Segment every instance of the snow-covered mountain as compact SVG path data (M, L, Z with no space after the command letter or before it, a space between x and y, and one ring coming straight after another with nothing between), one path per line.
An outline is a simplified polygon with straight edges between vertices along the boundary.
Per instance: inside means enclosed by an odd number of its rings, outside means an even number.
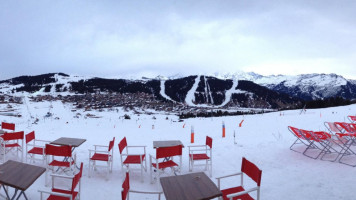
M306 100L312 100L328 98L333 97L342 97L345 99L356 99L356 80L349 80L339 75L333 74L304 74L292 76L290 75L276 75L264 76L251 72L247 73L243 72L239 72L232 74L216 74L216 78L217 77L228 79L248 80L260 85L264 86L272 90L290 95L291 96L299 98Z
M1 81L0 82L0 93L16 95L21 95L25 92L32 96L37 95L50 95L54 96L59 95L63 96L77 94L114 93L125 94L141 94L151 95L155 102L170 102L176 104L193 107L210 108L234 108L238 107L245 108L257 108L280 109L300 107L302 100L313 100L334 97L342 97L349 100L356 99L356 81L346 79L341 76L334 74L306 74L294 76L276 75L278 76L264 76L254 73L237 72L233 74L225 74L217 73L209 75L205 75L183 76L179 75L164 77L166 76L156 76L153 78L143 77L139 79L115 79L92 77L75 76L62 73L54 73L35 76L23 76Z
M179 105L191 107L208 108L249 108L278 109L293 108L298 107L302 104L298 98L293 98L288 95L278 93L267 88L246 80L230 79L222 79L211 76L199 75L182 77L178 78L180 76L168 77L158 76L151 79L147 78L138 80L122 79L112 79L92 77L84 77L68 75L63 73L54 73L35 76L23 76L14 78L7 80L0 81L0 92L4 94L19 95L26 93L30 95L50 95L55 96L59 95L63 96L77 94L94 94L98 93L105 94L123 94L128 95L127 98L136 98L141 95L142 99L135 104L140 105L144 104L149 99L144 99L144 96L151 95L153 99L149 102L155 104L159 101L164 103L169 102Z

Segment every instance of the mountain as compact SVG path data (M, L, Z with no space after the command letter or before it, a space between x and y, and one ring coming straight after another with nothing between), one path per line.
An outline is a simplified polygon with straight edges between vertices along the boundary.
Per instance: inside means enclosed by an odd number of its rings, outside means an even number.
M139 79L86 77L69 75L62 73L52 73L33 76L21 76L6 80L0 81L0 93L17 96L21 96L25 93L32 96L43 95L61 96L72 95L97 94L123 94L126 96L120 98L129 98L133 99L138 98L139 106L148 103L147 98L151 99L150 102L156 104L163 103L167 106L178 105L185 107L210 108L250 108L273 109L282 109L297 108L304 104L303 101L318 100L330 98L341 97L348 100L352 100L356 99L356 81L345 79L344 77L334 74L305 74L293 76L280 75L264 76L254 73L237 72L233 74L224 74L218 73L207 75L183 76L178 74L170 77L158 76L153 78L143 77Z
M339 75L333 74L304 74L292 76L288 75L278 75L264 76L251 72L248 73L242 72L231 74L216 74L216 76L221 78L230 79L247 80L266 87L274 91L281 93L287 94L294 97L300 98L307 101L312 100L322 99L334 97L340 97L351 100L356 98L356 80L349 80Z
M32 96L43 95L61 96L72 95L105 94L123 94L125 97L120 96L119 99L126 98L135 100L129 104L140 105L150 103L159 104L158 101L167 106L177 105L185 107L192 107L209 109L214 108L249 108L272 109L282 109L300 107L302 103L299 99L277 91L272 90L247 80L229 79L203 75L195 76L177 76L166 78L158 75L156 78L143 78L139 80L123 79L112 79L93 77L84 77L68 75L63 73L52 73L35 76L23 76L1 81L0 82L0 92L4 94L8 94L16 96L22 95L25 93ZM97 99L96 97L91 99Z

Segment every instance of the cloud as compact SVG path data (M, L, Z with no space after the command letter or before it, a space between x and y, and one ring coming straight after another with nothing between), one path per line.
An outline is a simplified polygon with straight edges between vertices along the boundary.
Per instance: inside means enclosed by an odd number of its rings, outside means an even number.
M273 1L99 1L58 1L54 2L40 1L0 1L0 25L0 38L0 67L5 70L0 75L0 80L26 74L30 75L51 72L60 72L100 76L111 76L115 74L161 74L168 75L177 73L188 74L222 72L231 72L242 70L265 74L294 73L335 73L356 78L356 71L352 70L355 59L356 46L353 45L356 41L354 2L350 1L335 2L331 1L303 1L283 2Z

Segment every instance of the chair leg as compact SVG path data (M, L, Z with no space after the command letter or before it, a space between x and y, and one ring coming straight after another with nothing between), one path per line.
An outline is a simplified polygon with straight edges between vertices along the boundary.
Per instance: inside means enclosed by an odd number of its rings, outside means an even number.
M107 180L109 177L110 172L111 174L110 169L110 162L108 161L107 165L108 163L108 167Z
M91 161L89 159L89 164L88 175L89 179L91 176Z
M147 162L145 157L145 172L147 172Z
M152 161L151 156L150 158L150 163L149 161L150 165L150 178L151 184L153 184L152 173L152 163L151 165Z
M211 176L212 178L212 160L210 160L209 163L210 178Z
M190 173L192 171L191 166L191 158L189 158L189 166L188 166Z
M191 160L191 171L193 171L194 164L194 160Z
M45 186L47 187L48 186L47 181L48 183L48 176L47 178L48 174L48 168L46 168L45 175Z
M111 171L112 173L113 163L113 157L111 156L110 164L111 166Z
M143 163L141 161L141 182L145 182L143 180Z

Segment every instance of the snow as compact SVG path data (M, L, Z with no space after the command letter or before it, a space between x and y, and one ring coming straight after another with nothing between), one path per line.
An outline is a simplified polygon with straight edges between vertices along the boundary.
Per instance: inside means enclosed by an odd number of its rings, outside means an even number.
M187 104L187 105L191 106L195 106L197 105L192 102L195 102L195 95L194 95L196 90L197 90L200 80L200 77L202 76L197 76L197 78L196 78L194 83L192 87L187 93L185 101Z
M161 80L160 83L160 92L161 96L167 99L168 100L173 101L167 94L166 96L165 89L165 80Z
M230 102L232 94L237 93L235 94L240 93L246 93L246 91L243 91L235 88L238 86L238 80L234 79L233 82L233 83L232 87L228 90L226 91L225 95L225 99L223 103L216 107L222 107L226 105L226 104Z
M288 132L287 127L289 125L308 130L325 130L323 123L327 121L347 121L346 115L355 115L356 105L323 109L307 110L305 114L300 114L300 110L287 111L256 115L236 116L213 118L201 118L187 119L180 123L175 115L155 114L156 119L151 115L135 115L131 112L125 112L120 108L116 111L108 111L102 112L96 111L84 112L80 110L72 112L72 104L64 104L60 101L50 102L30 102L26 99L26 104L14 105L15 109L22 114L21 118L0 116L0 121L14 122L18 131L23 130L26 134L33 130L36 132L36 138L50 141L62 137L84 138L88 140L75 150L78 162L84 162L84 169L82 181L81 199L86 200L108 199L109 200L120 199L122 183L125 171L120 165L120 155L116 144L125 136L129 145L146 145L147 154L156 155L151 143L156 140L181 140L185 147L183 151L183 163L181 175L188 173L188 145L190 145L190 127L194 125L195 133L195 144L203 144L207 135L213 138L213 182L217 183L215 178L240 171L241 165L241 158L245 157L254 163L262 170L261 199L287 199L291 200L310 199L354 199L356 193L354 188L355 178L354 174L355 168L335 162L331 162L311 159L299 153L289 150L289 146L294 142L295 138ZM88 178L88 149L92 149L94 144L106 145L115 136L114 160L113 173L106 179L106 167L100 168L92 173L92 177ZM140 182L140 170L138 166L131 168L130 180L131 188L136 190L153 191L162 191L159 183L150 184L149 171L144 173L144 183ZM44 174L31 187L26 190L26 194L29 199L39 199L40 195L37 190L50 190L44 186ZM157 199L155 195L132 194L129 199ZM234 186L239 183L239 179L230 179L223 182L222 187ZM222 121L225 121L226 137L222 139ZM88 113L94 114L102 118L83 118ZM51 118L43 118L49 110L54 114ZM129 114L132 120L122 120L123 114ZM4 110L6 105L0 103L0 110ZM81 118L73 118L77 113L81 113ZM38 124L32 124L36 118L40 119ZM237 126L243 120L242 128ZM236 131L236 145L233 136ZM195 172L204 168L195 168ZM35 165L42 165L40 161ZM54 117L59 117L58 121ZM167 176L172 174L163 174ZM4 194L2 189L0 193Z
M246 91L244 91L237 89L236 88L238 84L238 80L234 79L233 82L233 84L231 88L225 92L225 99L223 103L219 105L215 106L208 105L204 104L195 104L195 96L194 94L198 87L200 81L200 77L202 76L198 76L195 80L195 81L192 87L187 93L185 101L187 104L187 105L195 107L204 107L219 108L225 106L230 101L232 94L237 93L246 93ZM205 86L205 93L207 98L211 98L211 102L213 103L213 99L212 98L210 89L208 83L204 76ZM161 88L162 86L162 81L161 83Z

